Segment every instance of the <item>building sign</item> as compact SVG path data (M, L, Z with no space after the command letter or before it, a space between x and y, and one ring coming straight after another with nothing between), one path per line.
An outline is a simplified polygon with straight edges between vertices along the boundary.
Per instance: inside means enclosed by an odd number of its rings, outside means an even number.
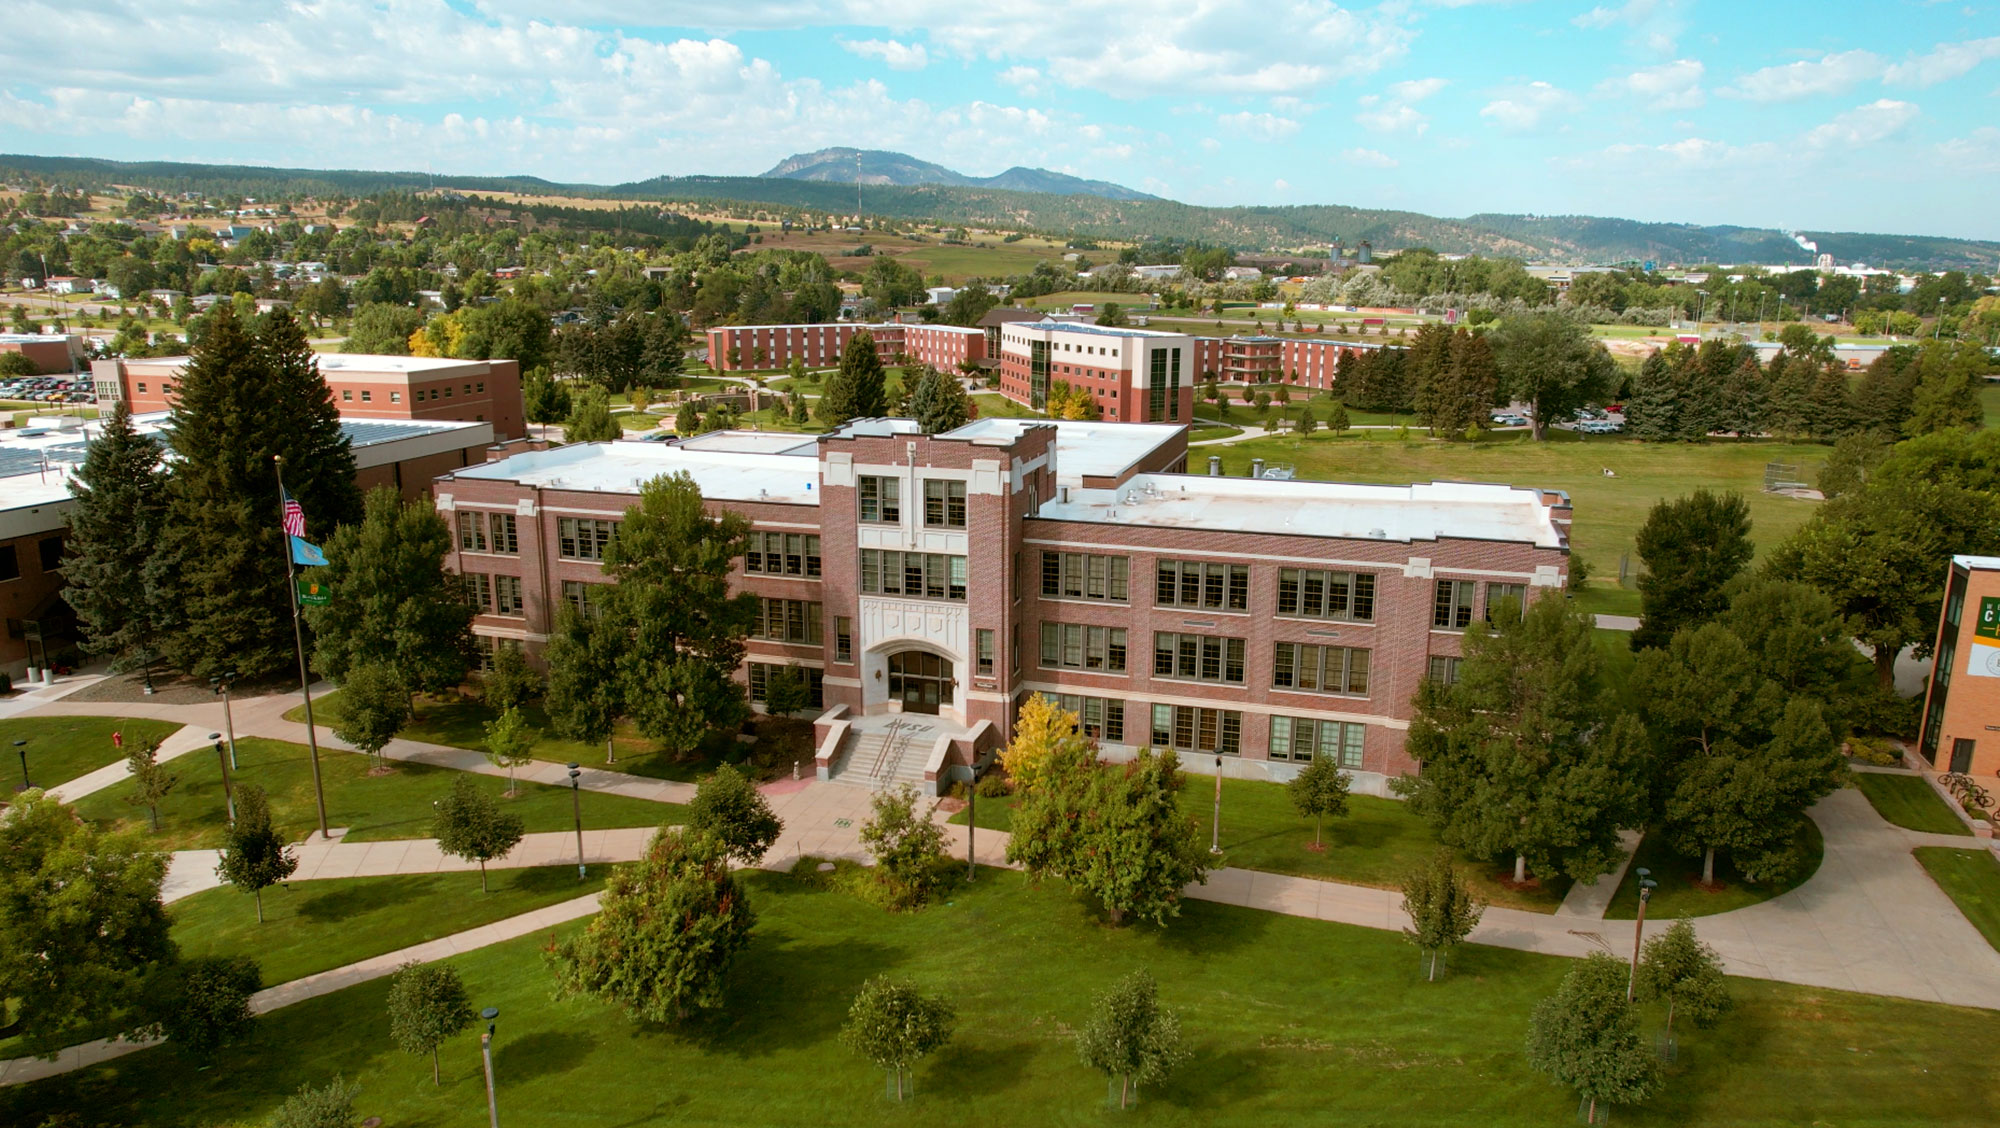
M1975 622L1966 675L1979 677L2000 677L2000 597L1983 597L1980 601L1978 618Z

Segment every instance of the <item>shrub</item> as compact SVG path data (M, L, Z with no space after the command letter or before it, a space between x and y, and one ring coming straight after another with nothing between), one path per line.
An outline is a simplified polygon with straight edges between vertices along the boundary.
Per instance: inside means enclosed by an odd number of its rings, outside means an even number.
M1006 777L998 773L990 773L980 780L978 786L978 793L980 797L991 798L1001 798L1006 796L1011 792L1011 787Z
M1886 767L1900 765L1903 761L1902 749L1885 738L1856 735L1850 738L1847 745L1847 751L1850 756L1867 764Z

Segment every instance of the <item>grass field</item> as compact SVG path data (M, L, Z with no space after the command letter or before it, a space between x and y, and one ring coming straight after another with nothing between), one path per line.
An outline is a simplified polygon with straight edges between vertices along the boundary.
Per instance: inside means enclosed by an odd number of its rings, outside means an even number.
M289 882L263 891L265 921L259 924L251 895L229 886L198 893L172 904L173 937L185 957L252 953L260 966L267 987L456 933L600 890L610 866L593 866L581 882L573 865L491 870L486 894L480 892L478 873L446 873Z
M1955 849L1944 847L1918 847L1914 851L1917 860L1970 921L1996 950L2000 950L2000 863L1988 849Z
M20 757L14 754L13 742L25 739L29 778L37 787L51 788L123 759L143 740L164 740L183 727L177 723L145 719L96 716L54 716L0 720L0 776L19 770ZM113 746L112 733L121 733L125 743L123 751Z
M759 922L730 974L726 1009L675 1031L636 1024L598 1000L553 1001L537 935L455 957L475 1007L498 1007L494 1062L501 1122L522 1125L596 1124L1015 1126L1112 1122L1211 1128L1297 1124L1544 1126L1571 1122L1575 1096L1528 1068L1522 1050L1529 1012L1567 970L1567 960L1475 946L1461 950L1444 981L1421 983L1418 953L1396 934L1193 901L1169 927L1112 927L1053 885L1030 889L1018 875L990 871L923 913L891 914L807 879L757 872L742 877ZM1681 1128L1985 1123L2000 1089L1987 1061L1991 1012L1734 979L1735 1010L1714 1031L1686 1030L1662 1091L1647 1105L1617 1111L1617 1123ZM57 1110L86 1110L94 1122L185 1128L262 1122L289 1092L342 1075L362 1088L356 1112L393 1125L468 1128L486 1123L477 1030L444 1044L444 1087L430 1086L428 1060L396 1051L385 1036L383 979L266 1015L253 1042L225 1051L226 1067L198 1070L161 1048L46 1082L0 1090L0 1122L35 1125ZM1124 1116L1106 1108L1106 1080L1079 1064L1069 1034L1086 1015L1092 995L1139 966L1154 974L1166 1005L1179 1011L1190 1060ZM883 1073L834 1041L856 987L876 973L897 973L949 998L959 1014L955 1041L915 1070L916 1098L898 1107L885 1101ZM1645 1012L1649 1037L1662 1016Z
M369 775L369 757L321 748L320 759L330 827L349 827L346 842L430 837L434 801L447 794L457 773L449 769L401 762L385 775ZM231 773L231 784L255 783L270 796L274 823L293 841L317 831L317 815L307 747L258 737L237 741L239 769ZM147 836L157 848L175 850L219 847L227 819L218 756L197 751L170 763L179 783L160 804L161 832ZM663 825L680 821L683 807L612 795L593 794L582 798L582 816L586 829ZM573 825L570 789L522 782L517 797L500 799L502 809L522 817L527 832L569 830ZM132 786L129 780L81 799L74 805L83 818L147 831L147 810L128 801ZM483 776L474 778L498 797L506 790L506 780Z
M1657 885L1649 900L1648 917L1664 920L1683 915L1693 917L1721 913L1759 903L1797 887L1814 874L1823 860L1824 840L1816 825L1808 820L1798 839L1805 856L1797 872L1785 881L1754 883L1744 881L1726 853L1719 854L1716 863L1717 888L1705 888L1700 884L1701 858L1686 858L1672 851L1662 835L1650 833L1643 839L1606 913L1606 919L1629 920L1637 916L1638 868L1646 868Z
M977 410L980 418L1041 418L1043 413L1039 413L996 392L994 393L975 393L970 398Z
M1854 777L1857 786L1884 819L1898 826L1921 832L1971 836L1971 830L1932 789L1927 781L1917 775L1868 772L1855 772Z
M1251 780L1224 779L1220 843L1225 853L1223 865L1382 888L1399 888L1405 875L1428 859L1438 847L1434 832L1401 801L1367 796L1350 796L1348 817L1325 821L1322 852L1312 851L1313 823L1296 814L1282 785ZM1470 884L1489 903L1542 912L1554 912L1572 882L1560 876L1528 889L1514 890L1500 879L1511 876L1511 862L1505 869L1461 856ZM1213 777L1189 775L1180 796L1182 808L1197 821L1202 840L1210 838L1214 790ZM991 799L977 804L978 824L982 829L1009 830L1009 799ZM969 812L960 810L949 821L964 826Z

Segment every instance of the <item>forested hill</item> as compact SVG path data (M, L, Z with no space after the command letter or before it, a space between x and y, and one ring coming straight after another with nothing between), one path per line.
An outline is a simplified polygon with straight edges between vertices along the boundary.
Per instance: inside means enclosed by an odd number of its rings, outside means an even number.
M1572 263L1657 262L1662 265L1731 262L1810 265L1814 256L1784 232L1773 229L1640 222L1616 218L1482 214L1454 220L1410 212L1325 205L1266 207L1201 207L1168 200L1123 200L943 185L867 186L859 190L865 214L956 225L991 226L1097 239L1169 238L1223 244L1242 250L1316 249L1338 238L1351 248L1366 240L1382 251L1423 244L1444 253L1463 252ZM661 177L613 186L558 184L533 177L471 177L429 173L296 169L0 155L0 181L38 180L73 187L124 185L165 193L186 191L274 200L289 196L357 196L435 186L469 192L541 194L673 202L738 202L840 215L853 215L858 188L850 184L756 177ZM1943 237L1831 232L1802 232L1838 262L1931 270L1968 269L1991 273L2000 263L2000 243Z

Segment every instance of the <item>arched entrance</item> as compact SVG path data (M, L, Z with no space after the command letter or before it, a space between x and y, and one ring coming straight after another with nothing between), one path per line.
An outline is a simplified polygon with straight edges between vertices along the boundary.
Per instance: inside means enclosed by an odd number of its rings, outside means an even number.
M928 651L906 650L888 656L888 689L890 702L900 702L905 713L939 714L940 705L951 705L955 684L952 661Z

